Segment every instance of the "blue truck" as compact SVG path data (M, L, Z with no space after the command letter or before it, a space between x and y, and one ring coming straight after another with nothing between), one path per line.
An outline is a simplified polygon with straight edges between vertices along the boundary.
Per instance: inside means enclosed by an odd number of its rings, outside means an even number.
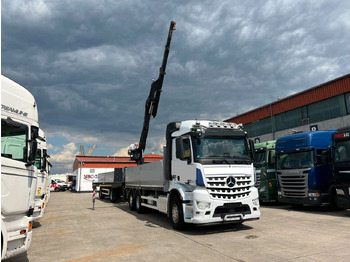
M276 144L276 158L277 165L276 170L278 181L278 196L279 202L292 204L294 206L299 206L304 204L318 206L325 205L332 206L336 206L336 192L333 174L332 173L332 163L331 154L332 140L335 130L330 130L326 131L319 131L298 133L277 139Z
M333 168L336 187L337 199L338 207L346 209L350 209L350 126L337 129L334 135L333 143Z

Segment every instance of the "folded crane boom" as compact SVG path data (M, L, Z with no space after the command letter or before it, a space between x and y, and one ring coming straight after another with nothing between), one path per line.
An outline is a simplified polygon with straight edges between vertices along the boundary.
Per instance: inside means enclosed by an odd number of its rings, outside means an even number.
M166 73L166 68L170 47L172 36L173 31L176 29L176 23L173 21L171 21L167 41L165 47L162 64L160 68L159 76L157 80L152 82L149 95L146 101L145 106L145 112L143 126L139 142L138 147L129 151L129 154L132 160L136 161L139 165L143 163L143 153L146 147L146 142L148 134L149 126L151 115L155 117L157 113L160 97L161 91L162 93L162 88L164 77Z

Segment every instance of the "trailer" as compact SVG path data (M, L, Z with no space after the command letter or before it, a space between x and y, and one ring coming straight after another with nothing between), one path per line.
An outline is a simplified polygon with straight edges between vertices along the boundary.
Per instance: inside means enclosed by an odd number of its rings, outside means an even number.
M102 173L98 173L98 180L93 182L93 187L97 188L99 192L99 198L104 200L105 196L109 198L112 203L116 202L123 194L124 175L123 168L114 168L114 171Z
M35 203L34 199L37 182L38 169L34 166L37 150L37 141L39 129L37 104L32 94L23 87L4 76L1 76L1 255L2 259L8 258L23 253L30 247L32 240L32 219Z
M332 172L332 161L330 155L330 151L332 144L332 136L336 130L329 130L327 131L318 131L298 133L277 139L276 144L277 167L276 170L279 184L278 193L278 198L280 202L287 203L297 206L305 204L319 206L323 205L336 206L335 196L335 187L334 178Z
M346 209L350 209L350 126L337 129L334 135L333 140L333 168L336 187L337 199L338 207Z

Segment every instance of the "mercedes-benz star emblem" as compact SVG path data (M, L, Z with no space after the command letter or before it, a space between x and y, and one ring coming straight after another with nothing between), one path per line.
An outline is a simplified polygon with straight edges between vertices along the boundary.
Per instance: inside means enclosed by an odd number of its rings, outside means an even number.
M235 185L235 181L234 177L230 176L231 177L228 177L226 181L227 185L227 186L232 187Z

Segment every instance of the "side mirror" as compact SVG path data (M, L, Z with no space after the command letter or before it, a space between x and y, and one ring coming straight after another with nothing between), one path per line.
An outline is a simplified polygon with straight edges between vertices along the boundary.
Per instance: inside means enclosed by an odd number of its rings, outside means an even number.
M185 160L185 156L183 144L183 139L184 138L180 137L176 139L176 158L180 159L181 160Z
M249 142L250 152L251 158L253 161L255 156L254 141L250 139Z
M324 165L328 164L330 162L331 158L331 151L329 147L327 150L322 150L319 155L316 156L318 164L317 162L317 164Z
M37 153L38 145L36 140L32 140L31 143L30 149L30 153L28 158L27 165L33 165L35 162Z

